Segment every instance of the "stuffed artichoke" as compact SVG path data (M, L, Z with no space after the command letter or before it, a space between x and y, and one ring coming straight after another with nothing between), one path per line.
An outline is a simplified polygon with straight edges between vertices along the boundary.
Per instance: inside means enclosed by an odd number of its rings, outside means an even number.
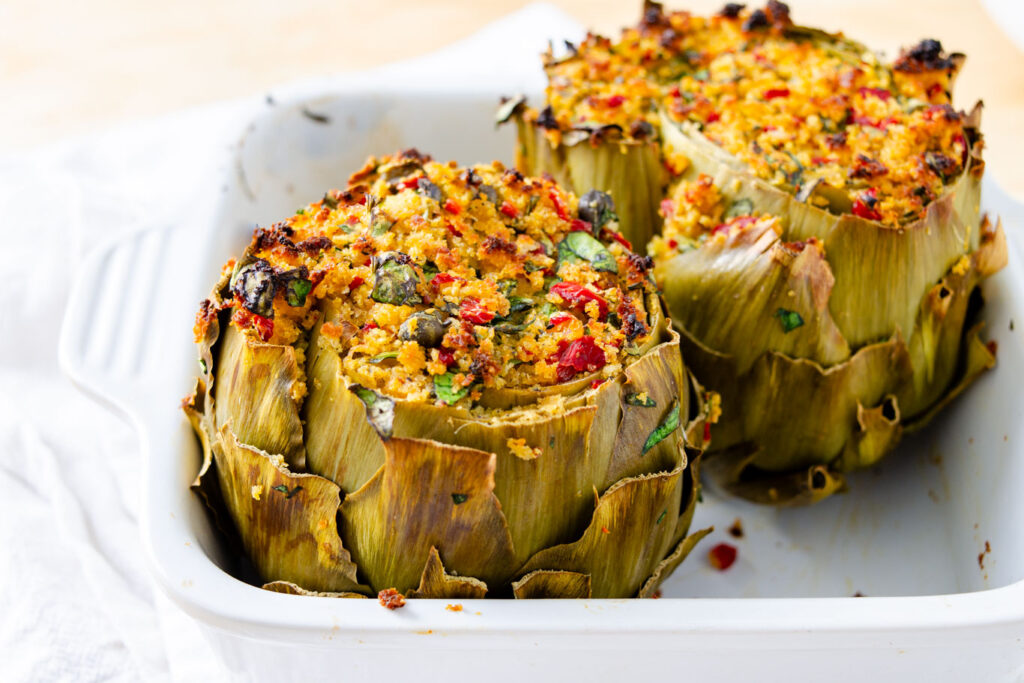
M351 177L346 191L332 191L288 220L257 230L242 258L229 264L195 322L202 374L185 408L203 445L204 460L195 486L243 549L267 588L287 592L359 596L393 588L411 597L648 597L706 531L687 535L698 492L696 463L717 404L690 378L650 277L651 263L616 240L612 224L594 225L575 197L548 180L532 179L496 164L462 169L409 151L373 160Z
M517 104L508 110L520 129L519 165L529 173L548 171L572 188L578 180L612 194L625 236L646 245L656 261L656 276L688 358L701 382L722 394L724 416L714 428L709 472L730 491L756 501L780 504L816 501L843 487L842 472L871 465L894 446L904 431L920 426L994 360L994 351L979 340L977 283L1006 263L1003 232L980 217L981 148L980 105L967 115L951 108L951 88L964 56L945 53L937 41L925 40L887 65L854 41L792 24L787 6L771 0L763 10L729 4L716 16L705 18L647 3L642 22L616 42L593 35L562 60L548 56L548 106L538 112ZM646 242L665 219L663 234Z

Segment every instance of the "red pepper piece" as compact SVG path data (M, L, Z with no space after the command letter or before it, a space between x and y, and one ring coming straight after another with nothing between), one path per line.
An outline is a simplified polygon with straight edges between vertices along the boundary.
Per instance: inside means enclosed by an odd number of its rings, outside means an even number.
M416 188L418 185L419 179L423 176L411 176L404 179L401 184L404 188L409 189Z
M874 208L877 202L877 196L874 188L870 188L854 200L852 207L852 213L857 216L865 219L878 221L882 218L880 213Z
M448 231L453 235L457 237L462 237L463 233L450 222L446 221L445 225Z
M708 124L721 120L721 115L717 112L713 112L707 116L706 121Z
M486 308L479 300L473 297L466 297L460 304L459 316L462 320L481 325L489 323L495 317L495 313Z
M570 321L575 318L571 314L564 312L557 312L549 317L549 323L553 326L557 326Z
M731 567L737 558L737 548L727 543L719 543L710 549L709 554L709 561L714 568L720 571L724 571Z
M563 220L569 220L569 216L566 204L558 191L552 188L549 192L549 197L553 204L557 215Z
M446 367L450 367L455 363L454 352L451 350L443 348L439 350L438 357L438 361L445 365Z
M454 215L459 215L461 211L461 208L457 202L451 198L447 198L444 203L444 209L448 212Z
M353 290L365 283L364 277L357 275L350 280L349 286L350 290Z
M582 313L586 313L586 305L590 302L596 302L599 309L598 318L602 320L608 315L608 304L600 295L586 287L575 283L567 282L558 282L551 286L550 292L560 297L572 308Z
M859 90L859 94L863 97L872 96L876 97L884 101L890 99L891 95L891 92L882 88L875 88L861 87Z
M769 100L788 97L790 94L790 90L787 88L774 88L764 91L764 99Z
M556 376L559 382L565 382L573 378L577 373L587 371L594 371L604 366L606 362L604 351L596 343L593 337L584 336L568 344L559 356Z
M615 108L620 106L626 101L626 97L622 95L617 94L611 96L606 99L606 105L611 108Z
M274 327L274 320L253 314L252 317L252 323L261 341L267 342L272 338Z
M587 222L580 219L573 219L570 226L570 232L582 231L585 232L591 232L591 224Z
M609 234L611 238L632 252L633 248L631 242L626 239L622 234L616 231L606 228L602 229Z
M430 282L431 286L436 290L442 285L458 281L464 281L464 279L446 272L442 272L435 275Z
M501 213L511 218L516 218L519 216L519 212L517 208L513 205L507 201L504 201L500 208Z

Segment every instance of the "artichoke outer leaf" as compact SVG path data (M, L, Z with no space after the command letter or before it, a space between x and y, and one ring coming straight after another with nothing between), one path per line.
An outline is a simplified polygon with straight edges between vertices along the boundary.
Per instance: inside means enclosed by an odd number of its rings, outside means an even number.
M846 488L845 480L841 474L824 465L814 465L782 472L769 472L748 468L760 457L760 449L748 445L733 447L717 453L708 461L707 466L711 478L728 493L756 503L785 507L808 505L818 502Z
M512 584L514 597L518 599L589 599L591 595L591 577L586 574L571 571L553 570L536 570L524 576Z
M664 341L645 353L635 362L624 369L626 380L622 385L620 393L621 419L616 430L614 450L602 488L606 489L616 481L641 474L671 470L680 465L680 450L674 446L674 439L667 439L645 450L644 446L674 401L678 401L681 416L689 416L689 391L684 379L685 375L682 359L678 351L679 334L668 326L665 317L660 317L652 334ZM650 408L628 399L645 393L658 407Z
M916 432L925 426L944 408L952 401L961 394L985 371L995 366L996 357L993 349L981 339L980 333L984 326L983 323L978 323L966 332L963 344L963 370L958 380L933 404L924 412L903 423L903 428L906 433Z
M607 382L599 387L592 404L578 406L547 414L528 409L492 422L440 413L431 406L402 405L400 415L402 432L495 454L494 492L510 531L518 567L537 550L573 538L585 524L594 507L592 491L603 482L611 453L610 447L602 451L594 447L595 443L605 441L613 434L619 415L607 413L608 404L617 402L614 393L618 383ZM542 450L538 457L522 458L509 448L511 439L522 439L527 446ZM475 573L458 568L460 574L479 576L492 586L494 581ZM451 550L439 545L447 559ZM604 421L598 420L597 415L604 415Z
M677 544L676 548L658 565L653 573L644 583L637 594L636 598L651 598L664 580L670 576L686 558L697 544L706 536L713 531L715 527L709 527L697 531L687 536Z
M266 581L288 581L313 591L344 592L367 592L367 587L358 583L356 567L338 535L337 518L340 490L333 482L313 474L292 474L283 465L282 458L242 444L226 425L221 430L213 450L220 487L224 501L248 555Z
M409 598L445 599L481 599L485 597L488 589L484 582L472 577L462 576L454 576L446 573L436 546L431 546L426 564L421 575L419 586L405 595Z
M744 374L763 353L772 351L813 360L825 366L838 364L850 357L850 348L830 314L829 301L835 280L819 245L808 243L797 253L783 244L772 228L773 221L759 221L751 225L740 227L713 236L700 248L676 255L656 265L655 276L661 287L673 321L707 346L732 356L740 373ZM795 316L799 316L800 324L785 324Z
M894 395L885 397L882 403L872 408L866 408L858 403L857 410L857 423L859 428L847 443L843 453L834 466L843 472L870 467L894 448L901 438L903 429L900 420L900 413L898 401Z
M326 477L337 483L346 494L361 488L379 469L386 459L382 439L367 419L367 407L348 387L337 350L320 336L318 327L310 341L307 365L307 371L310 393L305 402L304 410L307 465L310 471Z
M494 491L495 454L424 439L401 438L396 436L385 443L386 458L382 467L362 488L346 496L340 508L341 534L354 559L374 589L394 587L403 594L418 587L432 547L442 549L449 567L460 575L478 577L489 585L502 585L515 566L512 538ZM459 494L461 502L456 504L453 494Z
M683 352L693 365L702 369L701 379L721 395L722 416L710 431L715 453L708 465L719 464L720 451L740 445L757 452L750 464L757 469L775 472L798 470L815 465L826 465L839 456L855 430L858 405L876 405L910 379L912 371L910 357L904 342L898 335L889 340L864 347L843 363L825 368L810 360L793 358L774 352L762 354L745 374L737 373L735 361L731 357L712 351L683 332Z
M980 281L1004 267L1007 261L1007 245L1001 223L991 226L986 218L982 224L981 243L978 250L956 264L922 299L914 332L909 341L909 348L914 366L913 382L905 386L898 396L905 421L915 421L918 415L928 412L950 392L950 387L961 385L960 391L967 385L961 381L966 375L972 379L991 364L981 358L986 352L974 351L981 365L965 363L972 349L968 339L974 322L968 319L972 294Z
M563 570L586 574L591 577L592 597L599 598L635 595L672 547L676 525L681 507L683 466L672 471L624 479L611 487L600 497L590 524L579 540L545 549L532 556L517 574L521 577L539 569ZM623 558L634 558L631 566L625 566Z
M299 413L299 402L296 398L304 388L304 374L298 365L293 347L260 343L248 338L233 325L227 325L219 341L220 347L214 373L216 378L214 411L218 430L227 424L241 442L269 453L283 454L290 467L301 468L306 464L302 425Z
M278 580L266 583L262 585L262 589L274 592L291 595L352 599L367 599L367 596L360 593L344 591L313 591L303 588L292 582Z

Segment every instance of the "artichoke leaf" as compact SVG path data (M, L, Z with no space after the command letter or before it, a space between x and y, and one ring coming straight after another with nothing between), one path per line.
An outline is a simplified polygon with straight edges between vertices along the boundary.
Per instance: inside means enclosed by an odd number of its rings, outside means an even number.
M895 396L887 396L880 404L872 408L866 408L858 403L857 410L857 423L859 428L847 443L842 455L835 464L836 468L843 472L870 467L895 447L902 435L902 428L898 401Z
M313 474L292 474L285 468L282 456L275 456L240 442L228 426L223 426L213 447L217 474L224 501L248 555L267 582L281 580L294 583L308 590L335 592L367 592L368 588L358 583L356 569L338 534L337 519L340 490L333 482Z
M337 350L322 336L317 328L310 342L307 372L311 390L304 407L307 465L310 471L326 477L337 483L345 493L350 493L360 488L379 470L385 459L383 442L367 418L367 408L357 395L349 390Z
M589 599L591 595L591 577L586 574L571 571L549 570L536 570L524 576L512 584L513 593L516 599Z
M444 554L448 567L462 576L478 577L489 585L502 585L515 562L511 536L494 491L495 454L428 440L394 436L384 444L386 455L384 465L363 487L345 497L340 509L342 536L354 559L371 585L377 588L391 586L403 593L419 587L432 546Z
M292 468L301 468L306 464L297 396L302 396L304 375L297 362L295 348L263 343L248 338L235 325L227 325L219 341L219 351L214 371L216 379L214 408L217 430L228 424L241 442L267 452L283 455Z
M697 544L706 536L714 530L713 526L697 531L687 536L679 542L674 551L660 563L650 577L646 580L636 596L638 598L652 598L661 584L682 563Z
M447 419L431 406L401 405L401 429L440 441L495 454L494 491L511 534L518 566L537 550L573 538L587 522L594 505L593 490L605 480L611 448L600 451L593 447L594 442L607 440L614 432L618 414L608 414L608 404L617 404L617 382L606 382L594 393L593 404L579 406L563 411L553 406L547 411L528 409L490 421L449 415ZM532 450L532 457L523 457L511 448L512 443L521 444ZM596 419L599 414L606 415L603 422ZM478 575L460 570L460 574Z
M479 599L484 598L487 592L487 586L484 582L472 577L460 576L454 576L446 573L436 546L431 546L426 564L423 570L418 588L409 592L406 597L413 598L444 599Z
M689 417L689 392L684 380L683 362L678 351L679 334L668 326L668 320L658 313L650 336L659 342L624 370L625 380L619 394L621 417L616 432L614 449L601 490L622 479L646 473L671 470L680 465L680 454L672 439L666 439L646 451L642 447L654 431L673 401L679 401L680 414ZM654 404L650 407L636 397L644 397ZM653 310L661 309L659 304Z
M520 577L539 569L570 571L590 575L593 598L601 598L636 594L670 550L681 505L683 466L672 471L624 479L611 487L599 499L590 524L580 539L574 542L544 549L533 555L518 573ZM625 566L618 558L635 558Z
M840 454L855 429L858 404L876 406L886 395L895 393L911 376L910 358L903 340L898 335L885 342L865 346L843 363L825 368L812 361L770 352L759 357L744 375L739 373L733 358L707 348L683 331L683 355L703 371L701 379L721 395L722 416L711 429L712 443L716 451L708 466L719 459L718 451L747 443L759 445L750 464L759 469L778 472L829 463Z
M781 507L807 505L818 502L845 488L845 481L841 474L831 470L826 465L813 465L784 472L771 472L758 469L752 464L760 459L761 451L758 447L747 444L716 452L714 457L709 459L707 466L711 479L731 494L755 503L775 505Z
M958 380L933 404L924 412L904 422L903 428L905 432L910 433L917 431L926 425L953 400L962 393L985 371L994 367L996 360L994 349L981 340L980 332L984 327L983 323L978 323L966 332L962 346L963 368Z
M262 585L262 589L283 594L318 597L366 599L368 597L360 593L344 591L337 592L331 591L311 591L301 587L296 584L291 582L278 580L278 581L269 582Z
M970 350L966 342L973 322L967 318L971 315L971 300L980 280L1003 268L1007 261L1006 237L999 222L993 229L986 219L983 223L981 243L977 251L963 258L937 283L929 289L921 302L915 328L908 345L914 368L914 379L897 394L905 420L912 420L942 399L951 385L957 382L956 371L966 367L973 371L972 378L995 361L982 360L978 368L964 365L962 361Z
M655 276L662 288L674 322L708 347L731 355L740 374L746 373L763 352L771 351L811 359L824 366L841 363L850 357L850 348L831 317L828 303L835 281L819 245L807 242L798 252L781 242L767 220L713 235L701 248L676 255L656 267Z

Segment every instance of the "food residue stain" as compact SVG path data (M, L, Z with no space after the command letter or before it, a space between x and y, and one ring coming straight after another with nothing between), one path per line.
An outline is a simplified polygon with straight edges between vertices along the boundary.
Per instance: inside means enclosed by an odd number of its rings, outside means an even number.
M452 612L463 612L463 604L447 604L445 609Z
M984 562L986 557L991 551L990 543L986 539L985 543L985 547L983 552L979 553L977 560L980 569L984 570L985 568Z
M728 529L728 533L733 537L739 539L744 538L744 531L741 518L737 517L732 524Z

